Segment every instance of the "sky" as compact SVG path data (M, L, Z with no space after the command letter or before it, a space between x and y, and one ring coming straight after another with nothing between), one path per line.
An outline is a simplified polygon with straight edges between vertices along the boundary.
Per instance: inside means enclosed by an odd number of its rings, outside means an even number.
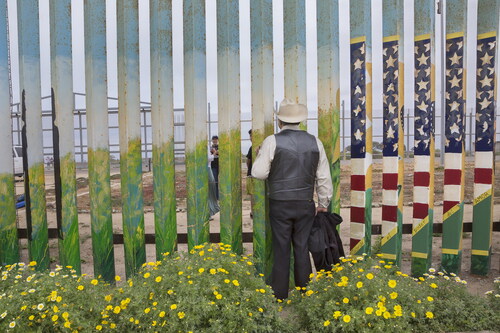
M250 0L240 0L240 65L241 107L243 119L249 119L251 108L250 81ZM307 95L307 105L313 117L317 108L317 63L316 40L316 1L306 0ZM212 114L212 118L216 117L217 103L217 61L216 38L216 0L206 0L207 90L207 98ZM382 102L382 0L372 0L373 104L374 116L381 114ZM183 108L183 71L182 0L172 0L173 22L173 52L174 108ZM72 0L73 36L73 76L74 92L85 93L83 0ZM274 100L279 103L284 97L283 33L283 0L273 0L274 72ZM344 101L345 112L348 116L350 106L349 57L349 9L347 0L340 0L339 12L340 20L340 56L341 100ZM141 101L150 102L149 47L149 1L139 0L140 42L140 87ZM116 0L106 0L107 12L108 92L109 97L117 97L116 26ZM40 0L40 32L42 96L48 96L50 92L49 4L49 0ZM413 101L413 95L413 0L404 0L405 10L405 101ZM9 12L13 77L13 102L19 102L17 45L16 0L8 0ZM472 9L469 16L468 45L475 45L475 13ZM474 68L475 58L475 47L469 47L467 60L469 68ZM473 106L475 89L467 89L467 113ZM440 69L438 65L436 74L437 82L437 101L441 94ZM475 84L474 71L468 71L467 85L472 88ZM440 18L436 15L436 36L440 37ZM76 99L77 107L84 107L84 97ZM469 8L476 8L478 0L469 0ZM310 129L311 133L318 134L315 122ZM48 100L43 103L43 109L49 109L50 105ZM245 139L247 123L241 126ZM436 39L436 48L440 48L440 38ZM408 103L409 112L413 114L413 106ZM374 123L374 131L381 127ZM374 138L375 142L382 140ZM346 128L350 127L347 122Z

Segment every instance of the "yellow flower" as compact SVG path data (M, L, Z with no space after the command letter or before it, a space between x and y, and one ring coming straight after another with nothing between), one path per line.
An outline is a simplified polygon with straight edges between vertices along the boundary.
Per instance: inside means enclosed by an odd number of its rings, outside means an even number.
M233 280L232 282L235 286L239 286L239 284L238 280Z
M173 290L168 290L167 293L168 294L170 295L174 293Z
M53 307L53 312L55 313L59 312L59 308L56 306Z
M64 312L62 315L62 316L66 321L68 319L69 315L69 313L68 312Z
M121 279L121 277L117 275L116 277L115 275L115 281L120 281Z
M398 297L398 293L397 292L393 292L390 294L390 298L392 299L396 299Z
M177 314L179 318L179 319L183 319L185 317L185 313L183 312L178 312L178 314Z
M252 262L248 261L247 260L247 265L251 266L254 264Z
M250 312L249 311L248 316L252 317L250 316L252 316L254 315Z
M359 281L356 283L356 287L358 288L362 288L363 286L363 282Z
M66 328L70 328L71 326L71 322L70 321L66 321L64 324L65 329Z
M178 275L182 275L185 273L182 271L180 271L179 270Z
M325 326L323 327L326 327L330 325L330 321L328 320L326 320L323 325Z
M220 299L218 300L222 299L222 295L221 294L217 294L216 297L216 299Z
M157 282L161 282L162 281L162 277L160 276L159 276L155 278L156 283Z
M216 270L212 268L212 269L209 270L210 274L214 275L215 274L218 272Z
M432 284L431 282L430 287L435 289L436 288L438 287L437 284L433 283Z
M35 318L34 315L30 315L28 318L30 321L34 319Z
M110 302L112 298L112 296L111 295L107 295L103 298L108 302Z
M334 319L336 319L341 316L342 316L341 312L339 311L335 311L333 315Z
M229 279L225 279L224 282L227 284L231 282Z
M44 305L45 304L41 303L37 305L37 309L39 310L43 310L44 306Z
M365 313L369 315L373 313L374 310L373 307L368 307L365 309Z
M84 286L82 285L80 285L76 288L81 291L82 290L84 290Z
M36 266L37 264L37 262L35 261L31 261L28 266Z
M258 310L260 312L264 312L264 310L263 309L259 307Z
M397 282L394 280L389 280L388 282L388 286L391 288L395 288L397 286Z
M165 311L161 311L159 314L159 317L162 318L165 316Z
M16 322L15 321L12 321L11 323L10 321L9 328L14 328L16 326Z
M92 280L91 281L92 286L93 285L97 285L98 284L98 280L94 279Z
M312 290L308 290L305 294L308 296L311 296L314 292Z
M57 321L59 317L58 315L53 315L51 319L53 322Z
M372 273L368 273L366 276L366 278L370 280L374 278L374 275Z
M57 296L56 298L56 302L61 302L62 298L61 296Z
M121 310L121 307L119 306L115 306L113 310L113 311L115 314L119 314Z
M201 268L198 270L200 274L201 273L202 273L206 270L203 268Z
M389 319L391 316L392 315L388 312L384 312L383 316L385 319Z
M349 299L347 298L343 298L343 303L348 304L349 303Z
M426 318L432 319L434 318L434 314L432 312L428 311L427 313L426 311Z
M428 295L427 300L430 302L434 301L433 297L429 296Z
M101 325L97 325L96 328L96 330L101 331L102 330L102 326Z
M414 319L416 316L415 312L411 312L411 315Z
M148 272L147 272L142 276L145 278L149 278L150 277L150 273Z
M111 323L110 326L110 328L114 329L115 327L116 329L116 324L115 323Z
M199 256L203 256L204 255L204 251L203 250L199 252Z
M173 310L177 309L177 305L176 304L172 304L170 307L171 310Z
M146 308L145 310L144 308L144 313L146 313L146 314L150 312L152 310L150 308Z
M343 320L344 322L348 323L352 320L351 319L350 315L344 315Z

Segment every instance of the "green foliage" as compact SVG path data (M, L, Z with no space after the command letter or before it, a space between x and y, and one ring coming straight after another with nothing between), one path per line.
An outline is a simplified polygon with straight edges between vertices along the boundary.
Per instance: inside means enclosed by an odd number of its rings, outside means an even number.
M404 274L389 262L365 257L343 259L342 265L335 266L331 272L319 272L306 289L293 291L289 300L282 304L275 299L270 288L256 272L254 263L250 257L240 256L231 252L229 245L198 245L188 254L165 254L163 261L145 263L137 275L127 281L116 278L117 286L108 284L100 280L77 275L71 267L58 267L52 272L36 272L36 263L7 265L0 270L0 331L33 332L115 331L120 332L328 332L433 332L483 330L500 331L500 278L495 279L495 288L484 297L470 296L465 287L466 282L457 277L430 269L429 274L416 279Z
M288 303L292 316L296 317L301 329L306 332L368 332L423 332L460 331L484 329L498 329L500 298L491 301L497 305L489 305L484 299L468 294L465 286L466 282L457 277L450 277L441 272L434 274L435 270L431 269L429 274L417 279L404 274L389 262L365 257L343 259L343 265L336 265L331 272L320 271L315 280L311 282L307 288L299 291L294 291Z
M163 261L145 264L137 275L125 283L119 282L117 287L106 284L101 281L77 276L72 272L59 268L50 273L35 273L34 266L18 265L6 266L2 271L3 280L0 284L0 308L3 312L0 316L0 331L6 331L10 325L15 325L14 330L19 332L34 331L53 332L78 330L82 331L111 330L122 332L138 331L197 332L281 332L286 330L284 322L279 316L279 306L270 289L256 273L253 263L249 257L241 257L231 252L228 245L202 245L193 249L189 255L166 255Z

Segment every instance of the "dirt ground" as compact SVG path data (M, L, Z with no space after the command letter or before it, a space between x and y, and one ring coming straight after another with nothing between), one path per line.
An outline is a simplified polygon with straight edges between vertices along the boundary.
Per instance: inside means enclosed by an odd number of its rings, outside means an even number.
M93 275L93 269L89 206L88 170L77 170L77 199L79 214L80 248L83 273ZM500 276L500 233L496 232L493 236L493 252L489 276L483 277L470 274L470 259L471 233L464 233L463 244L462 271L460 276L468 282L468 288L471 293L480 295L489 290L493 289L493 279ZM183 165L178 165L176 170L177 220L178 232L186 233L186 193L185 170ZM119 168L112 168L111 179L114 233L122 233L122 224ZM152 172L144 172L143 178L144 204L146 233L154 233ZM382 177L382 164L375 161L373 169L373 224L380 224L381 219ZM56 220L53 170L46 170L47 215L50 228L56 228ZM408 163L405 167L405 175L404 202L409 204L404 206L404 223L411 223L412 211L411 205L413 192L413 167ZM435 205L434 215L435 223L442 223L443 167L435 166ZM472 222L473 176L473 162L467 162L465 197L465 210L464 221ZM341 195L341 214L345 221L341 226L341 237L347 254L349 246L349 195ZM403 253L402 272L410 273L411 256L411 235L403 235ZM244 196L242 201L243 213L243 232L252 232L252 221L250 217L250 201L248 196ZM123 245L115 245L115 258L116 274L125 277ZM341 193L348 193L350 185L350 164L343 162L341 166ZM437 234L434 238L433 257L433 267L439 270L441 257L441 239ZM54 266L58 259L57 240L53 238L50 242L50 250L51 260ZM495 193L494 221L500 221L500 188ZM210 224L210 233L219 233L219 214L216 214ZM155 261L155 245L146 245L147 260ZM26 227L24 207L18 211L18 224L22 229ZM24 238L21 243L23 261L28 261L27 242ZM24 192L22 180L17 180L16 185L16 191L18 195ZM252 244L248 243L244 246L247 253L252 253ZM380 236L373 236L372 244L376 243ZM181 244L178 249L183 250L187 249L186 244ZM246 170L242 170L242 175L246 175ZM242 184L245 193L245 180ZM500 178L498 172L495 178Z

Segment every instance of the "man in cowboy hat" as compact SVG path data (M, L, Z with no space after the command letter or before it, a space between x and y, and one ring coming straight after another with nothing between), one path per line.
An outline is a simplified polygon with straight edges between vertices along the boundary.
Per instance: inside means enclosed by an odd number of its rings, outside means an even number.
M329 164L321 141L299 128L300 123L307 119L307 109L305 105L296 103L289 99L284 99L281 103L277 114L280 133L269 136L264 140L252 167L252 176L259 179L267 179L272 233L272 243L274 254L274 262L272 271L271 284L276 298L283 299L288 297L290 261L290 248L293 243L294 259L294 275L296 287L305 287L312 272L308 249L308 239L316 212L326 212L333 193ZM318 206L316 209L313 196L315 186L318 196Z

